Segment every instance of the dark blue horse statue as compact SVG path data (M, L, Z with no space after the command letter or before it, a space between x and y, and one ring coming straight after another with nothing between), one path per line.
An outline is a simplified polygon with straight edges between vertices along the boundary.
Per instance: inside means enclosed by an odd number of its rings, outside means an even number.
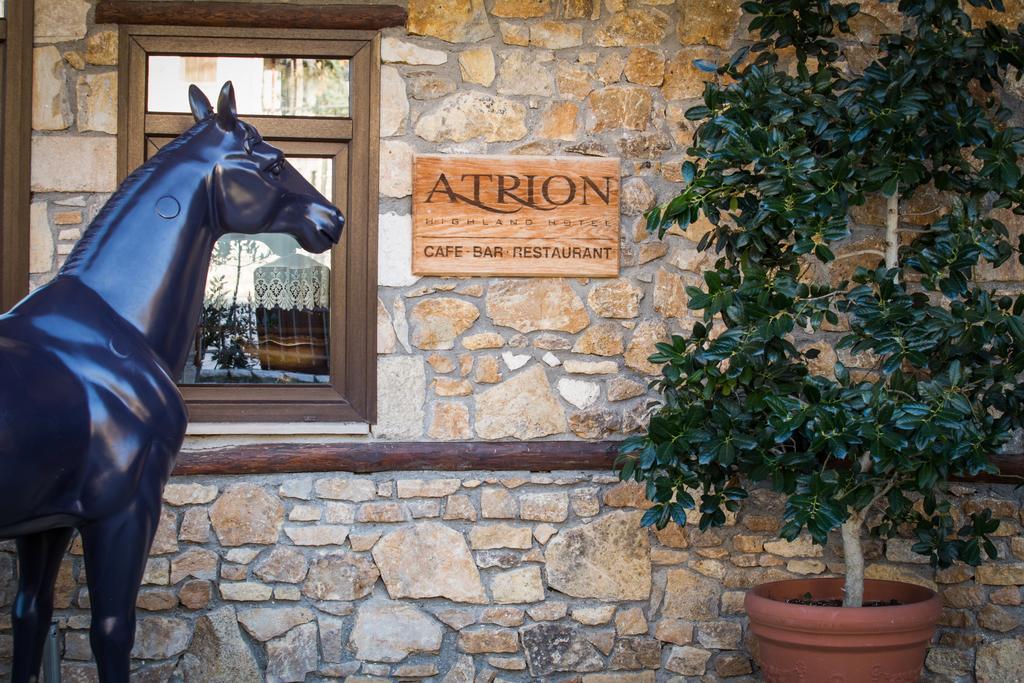
M14 656L12 681L22 683L36 678L52 613L54 580L75 528L81 532L92 612L90 640L102 682L128 682L135 623L135 602L160 513L162 492L184 437L188 415L175 381L183 370L200 315L211 250L224 233L287 233L309 251L324 252L339 240L344 222L342 214L284 160L282 153L262 140L255 128L238 120L232 86L227 82L220 93L217 112L195 85L188 92L196 124L129 176L96 217L57 276L0 317L0 539L17 538L19 585L13 609Z

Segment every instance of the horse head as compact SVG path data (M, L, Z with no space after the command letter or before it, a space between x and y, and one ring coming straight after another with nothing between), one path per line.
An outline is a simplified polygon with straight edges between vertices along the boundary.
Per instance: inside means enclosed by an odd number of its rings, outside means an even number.
M281 151L265 142L254 127L238 119L233 87L230 81L221 88L215 113L207 97L194 85L190 86L189 97L191 110L197 122L209 121L211 130L215 127L222 136L220 147L222 153L211 174L212 204L215 215L215 228L222 233L283 233L293 236L305 250L315 253L324 252L339 241L345 222L344 216L287 161Z

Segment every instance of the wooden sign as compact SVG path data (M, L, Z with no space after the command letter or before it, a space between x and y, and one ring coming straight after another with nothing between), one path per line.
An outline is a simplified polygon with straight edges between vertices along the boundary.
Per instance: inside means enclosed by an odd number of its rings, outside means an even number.
M413 242L412 273L420 275L584 276L615 277L619 270L619 163L616 158L418 155L413 164Z

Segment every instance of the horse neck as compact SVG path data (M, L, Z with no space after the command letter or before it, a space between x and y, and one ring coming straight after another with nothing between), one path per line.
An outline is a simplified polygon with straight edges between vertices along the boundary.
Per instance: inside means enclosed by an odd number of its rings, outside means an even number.
M155 158L126 180L89 227L58 277L75 277L102 297L108 305L143 335L152 349L164 362L174 377L181 376L200 315L211 251L216 237L211 218L206 188L210 165L193 156L171 157ZM173 217L165 217L176 203L180 207Z

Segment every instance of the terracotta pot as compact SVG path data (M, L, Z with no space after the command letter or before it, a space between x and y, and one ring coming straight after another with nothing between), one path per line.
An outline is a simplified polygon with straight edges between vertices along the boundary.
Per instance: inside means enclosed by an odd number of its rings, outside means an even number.
M913 584L869 579L865 581L865 600L899 600L900 606L849 608L789 604L784 601L810 593L816 599L842 598L843 578L816 578L780 581L760 585L748 592L745 601L751 631L758 639L758 658L764 680L773 683L913 683L918 681L930 639L934 634L942 602L934 591Z

